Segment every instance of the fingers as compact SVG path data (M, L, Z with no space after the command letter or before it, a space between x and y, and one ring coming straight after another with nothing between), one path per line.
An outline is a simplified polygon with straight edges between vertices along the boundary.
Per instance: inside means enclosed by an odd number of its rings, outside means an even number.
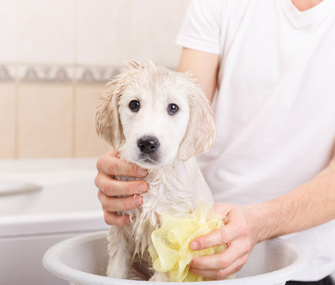
M234 245L230 245L227 249L220 253L214 255L199 257L195 258L190 264L191 267L197 269L220 269L227 268L233 264L233 263L244 255L245 255L245 251L238 247L237 249Z
M147 175L147 171L133 164L131 164L118 158L115 153L108 152L108 153L98 159L97 163L97 167L98 171L109 175L115 175L113 176L121 175L135 177L144 177Z
M219 245L231 242L233 240L237 237L238 232L233 229L232 230L229 224L219 229L208 234L195 239L190 243L190 249L195 250L199 250L212 247L216 245Z
M95 185L103 192L107 195L110 196L117 196L128 195L141 194L145 193L148 189L148 184L144 181L120 181L112 179L108 176L103 174L104 173L98 173L95 180Z
M126 197L120 197L116 198L105 195L102 191L98 191L98 197L102 205L104 211L111 212L116 212L128 210L136 208L142 205L143 203L143 199L141 196L137 195Z
M143 198L139 195L145 193L148 189L148 184L144 181L121 181L111 178L114 176L119 176L144 177L147 175L147 171L135 165L130 164L120 159L118 154L111 148L111 150L100 158L97 162L98 173L95 180L95 183L99 190L98 193L98 197L102 205L104 213L105 222L110 225L124 226L130 223L129 215L118 215L117 212L121 212L139 207L143 204Z
M123 226L130 224L130 220L128 215L124 215L120 216L116 214L111 212L106 212L105 210L104 215L104 217L106 224L110 225Z
M229 244L229 247L224 251L215 255L199 257L195 258L190 264L190 271L196 274L209 279L223 279L240 270L247 260L252 249L257 240L253 237L253 233L249 225L245 212L239 207L233 205L223 204L216 204L215 212L223 217L226 225L219 229L206 235L193 240L190 245L190 248L194 250L199 250L223 244Z
M221 269L208 269L210 270L205 269L201 269L190 267L189 271L199 276L202 276L208 279L215 280L220 280L224 279L237 272L241 270L247 259L247 256L243 256L234 262L229 266L227 268Z

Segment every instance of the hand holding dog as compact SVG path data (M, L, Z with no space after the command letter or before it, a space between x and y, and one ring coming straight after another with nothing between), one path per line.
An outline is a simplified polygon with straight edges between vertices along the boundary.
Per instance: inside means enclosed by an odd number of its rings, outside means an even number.
M98 173L95 180L95 183L99 190L98 193L98 197L103 207L105 222L110 225L124 226L130 223L129 216L125 215L117 215L116 212L123 211L136 208L142 205L143 201L142 197L139 195L145 193L148 189L148 184L144 181L141 180L137 181L120 181L113 179L114 176L121 175L141 178L146 176L147 172L143 169L125 162L118 157L118 153L112 148L105 154L98 159L97 164ZM121 196L128 196L126 197L119 197Z
M209 256L195 258L191 263L190 271L198 275L211 279L216 279L221 280L235 273L240 270L246 262L254 246L258 241L255 221L252 217L250 210L249 212L250 207L241 207L230 204L214 204L214 210L217 214L221 215L225 223L224 227L209 234L198 238L191 242L190 247L193 250L199 250L226 243L228 244L228 248L224 251L218 254Z
M211 279L223 279L240 270L247 260L249 255L257 241L256 235L252 229L251 215L247 212L247 208L240 207L230 204L214 204L214 211L223 217L226 226L214 232L196 239L190 245L192 250L199 250L211 247L219 244L228 243L228 247L223 253L205 257L199 257L193 260L191 264L190 271L198 275ZM112 147L106 154L99 158L97 162L98 173L95 180L95 183L99 190L98 197L102 205L104 213L105 222L110 225L124 226L130 223L128 215L118 216L115 212L136 208L141 206L143 202L142 197L139 195L147 191L149 185L144 181L120 181L113 179L113 176L122 175L136 177L145 177L147 173L144 169L129 164L119 159L118 154ZM126 195L130 197L117 197Z

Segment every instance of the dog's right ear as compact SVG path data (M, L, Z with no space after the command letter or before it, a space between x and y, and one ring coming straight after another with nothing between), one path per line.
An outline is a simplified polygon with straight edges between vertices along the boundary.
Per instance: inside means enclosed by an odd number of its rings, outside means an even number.
M99 106L96 116L96 130L99 136L106 140L117 151L124 141L124 137L119 115L119 100L124 88L123 84L119 83L123 81L120 74L112 80L107 84L107 89L104 93L104 96L100 98L103 102L101 106Z

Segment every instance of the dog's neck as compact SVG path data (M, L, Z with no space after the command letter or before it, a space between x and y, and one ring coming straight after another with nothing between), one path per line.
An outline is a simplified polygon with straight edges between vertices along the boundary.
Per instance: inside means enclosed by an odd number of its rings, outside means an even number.
M143 207L144 212L153 210L160 214L165 214L182 215L189 213L194 209L192 204L194 192L189 186L189 181L185 180L188 176L185 172L187 171L183 162L179 160L175 160L173 164L156 169L150 170L148 175L145 179L149 185L149 189L147 193L143 195L144 202ZM183 207L179 207L181 203L183 203Z
M184 180L188 177L185 172L187 171L184 162L176 159L174 162L168 165L148 170L148 175L143 179L149 184L149 188L147 192L143 194L143 204L141 208L141 215L150 212L154 212L160 215L163 214L171 214L181 216L191 212L194 209L192 204L194 192L189 186L191 181ZM128 177L124 176L117 176L116 179L125 181L134 180L139 180L139 178ZM133 218L133 215L139 214L131 210L126 212ZM180 203L183 203L183 207L180 207Z
M143 205L140 207L135 209L124 211L130 218L132 222L128 227L135 242L134 255L138 254L142 258L145 254L150 241L151 232L160 226L160 216L163 214L169 214L181 217L192 212L194 207L193 203L194 199L194 190L191 186L192 182L187 179L191 176L186 174L187 168L184 162L176 160L173 164L159 168L149 170L148 175L143 179L149 184L149 188L147 192L143 194ZM138 178L120 176L115 179L124 180L138 180Z

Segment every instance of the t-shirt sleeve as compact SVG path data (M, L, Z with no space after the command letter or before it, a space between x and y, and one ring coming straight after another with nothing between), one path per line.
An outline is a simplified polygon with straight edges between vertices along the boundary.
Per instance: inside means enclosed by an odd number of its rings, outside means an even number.
M220 54L221 49L220 36L223 7L224 9L225 0L191 0L184 21L177 37L176 43L184 47L215 54Z

